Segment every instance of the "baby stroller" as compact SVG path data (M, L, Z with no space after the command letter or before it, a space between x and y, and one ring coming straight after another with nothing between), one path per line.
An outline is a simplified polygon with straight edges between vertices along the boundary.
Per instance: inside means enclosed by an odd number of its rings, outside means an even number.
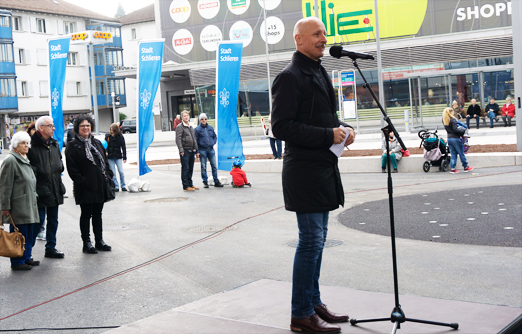
M431 166L438 167L440 171L444 172L448 171L450 164L450 158L449 150L446 143L443 139L438 137L436 129L433 133L427 130L422 130L418 132L418 135L421 139L421 144L424 148L424 157L426 160L423 165L424 172L429 172Z

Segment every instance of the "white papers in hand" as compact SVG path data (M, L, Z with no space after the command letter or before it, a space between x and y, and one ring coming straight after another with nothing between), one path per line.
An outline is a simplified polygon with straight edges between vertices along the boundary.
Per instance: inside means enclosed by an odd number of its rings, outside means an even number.
M334 144L330 147L330 151L331 151L338 157L340 157L344 149L346 141L347 141L350 135L350 132L346 130L346 128L342 125L339 127L345 131L347 135L342 143L338 144Z

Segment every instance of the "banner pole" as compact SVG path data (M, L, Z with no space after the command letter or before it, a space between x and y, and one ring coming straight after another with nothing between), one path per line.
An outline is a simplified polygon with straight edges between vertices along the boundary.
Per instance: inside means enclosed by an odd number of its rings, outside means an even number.
M140 108L139 110L140 104L139 95L140 95L139 91L140 83L139 72L140 74L140 54L139 49L140 51L141 40L139 43L138 41L137 63L137 67L136 88L137 86L136 93L136 126L137 144L136 149L137 147L137 155L138 177L138 181L140 177L140 172L141 168L140 163L140 135L139 120Z
M216 162L218 170L219 172L219 137L218 112L218 103L219 93L218 89L219 65L218 67L219 59L219 50L222 42L218 42L218 45L216 51L216 68L215 101L215 131L217 138L217 143L215 151Z

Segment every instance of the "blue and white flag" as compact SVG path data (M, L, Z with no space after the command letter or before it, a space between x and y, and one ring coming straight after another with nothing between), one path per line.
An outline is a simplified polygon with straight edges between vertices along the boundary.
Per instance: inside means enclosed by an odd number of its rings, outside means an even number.
M148 148L153 141L154 137L154 129L153 104L160 80L161 75L164 39L156 41L141 42L138 46L138 85L137 98L138 120L137 124L138 140L138 160L139 176L144 175L152 170L146 165L145 154Z
M67 61L68 57L70 41L70 36L69 38L53 39L48 40L49 67L49 87L50 109L50 115L53 119L55 127L53 138L57 140L61 151L63 145L64 135L63 102L63 96Z
M237 116L238 91L243 47L243 43L223 42L218 45L217 53L216 86L216 125L218 140L217 152L218 160L218 170L231 171L234 157L238 157L244 164L245 158L243 152L243 147L238 125Z

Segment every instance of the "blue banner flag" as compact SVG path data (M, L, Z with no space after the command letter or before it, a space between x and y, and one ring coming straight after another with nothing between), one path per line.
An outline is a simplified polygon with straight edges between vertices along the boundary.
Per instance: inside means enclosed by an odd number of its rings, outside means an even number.
M50 115L53 119L55 127L53 138L57 140L61 151L63 145L64 135L63 102L63 95L67 62L69 50L70 38L64 38L62 39L52 39L48 40L49 66L49 87L50 109Z
M239 158L244 164L245 158L243 152L243 147L238 125L237 116L238 91L243 47L243 43L223 42L218 45L217 53L216 88L216 127L218 139L217 153L219 170L231 171L234 158Z
M164 40L159 41L141 42L138 47L138 53L139 57L138 64L138 87L137 96L138 106L138 120L137 124L138 140L138 160L139 176L144 175L152 170L146 165L145 154L148 148L153 141L154 137L153 103L159 84L161 75L163 51L164 47Z

